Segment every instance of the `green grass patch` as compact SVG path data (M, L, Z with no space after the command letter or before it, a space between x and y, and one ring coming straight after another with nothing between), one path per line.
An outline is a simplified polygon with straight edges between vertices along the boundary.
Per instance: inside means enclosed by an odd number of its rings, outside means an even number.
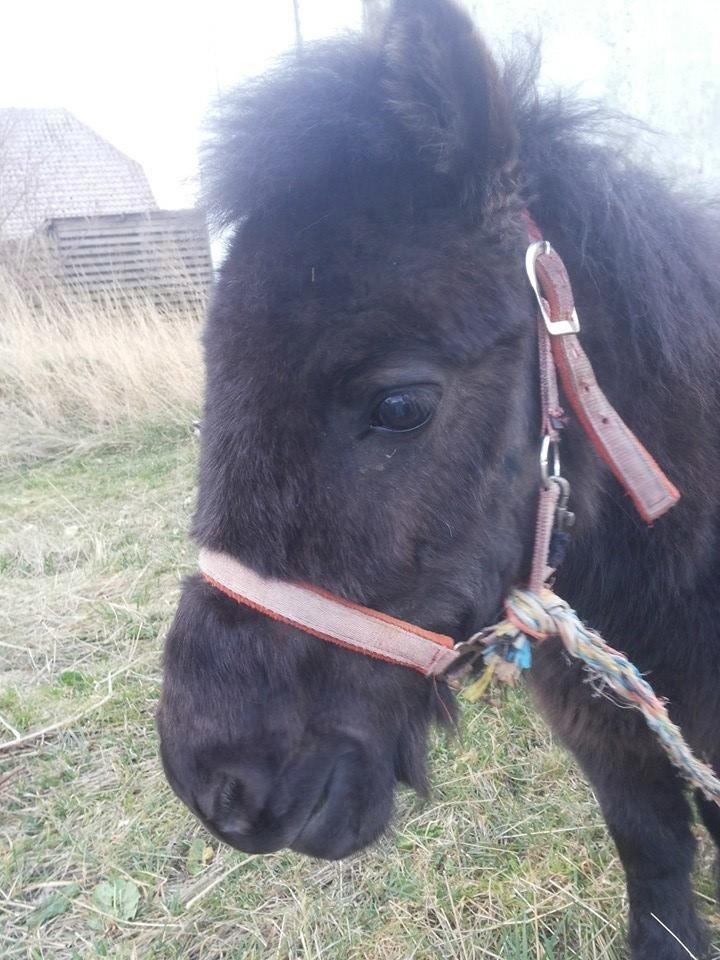
M54 727L46 739L0 759L0 954L5 958L125 958L223 960L301 958L409 960L413 958L502 958L506 960L619 960L624 957L624 880L591 793L567 756L556 747L522 689L493 691L479 706L464 706L460 738L436 738L432 751L435 790L429 803L401 791L393 831L374 848L344 863L317 863L286 852L263 858L246 856L217 844L172 795L162 776L153 718L159 691L161 642L177 600L180 578L194 566L194 552L186 537L192 506L197 445L187 431L155 432L117 447L24 467L0 481L4 536L0 560L0 713L3 739L47 726ZM697 877L701 898L711 912L710 846L704 843Z

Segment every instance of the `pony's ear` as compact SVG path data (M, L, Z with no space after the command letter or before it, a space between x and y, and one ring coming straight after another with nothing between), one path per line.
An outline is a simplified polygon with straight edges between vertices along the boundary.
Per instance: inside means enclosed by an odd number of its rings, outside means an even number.
M436 173L460 179L466 188L471 188L514 163L517 138L506 93L495 63L467 13L451 0L394 0L384 30L384 92L388 104L411 136L420 154Z

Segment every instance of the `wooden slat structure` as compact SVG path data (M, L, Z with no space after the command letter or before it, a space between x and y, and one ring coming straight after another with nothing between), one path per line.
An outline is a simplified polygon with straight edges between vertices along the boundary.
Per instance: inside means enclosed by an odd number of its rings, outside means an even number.
M142 295L170 306L195 305L206 297L212 278L212 265L207 225L202 211L192 209L176 211L154 210L137 213L58 218L49 222L48 231L57 257L59 280L93 297Z

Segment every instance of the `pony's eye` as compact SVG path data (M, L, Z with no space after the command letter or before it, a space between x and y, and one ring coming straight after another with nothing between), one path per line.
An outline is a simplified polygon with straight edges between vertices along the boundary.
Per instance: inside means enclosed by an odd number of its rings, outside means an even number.
M405 389L390 393L383 398L376 406L371 420L371 426L376 429L397 432L407 432L415 430L428 422L434 413L435 405L435 399L429 391Z

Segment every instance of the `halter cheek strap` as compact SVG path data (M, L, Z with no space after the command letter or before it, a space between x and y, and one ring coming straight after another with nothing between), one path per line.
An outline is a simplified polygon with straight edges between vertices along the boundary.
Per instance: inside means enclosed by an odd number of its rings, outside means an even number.
M527 213L528 234L534 240L527 250L526 265L529 279L538 300L541 365L541 398L543 409L543 429L556 443L557 434L548 405L557 405L557 387L546 395L546 383L556 384L556 370L562 384L563 392L593 446L631 498L638 512L645 522L651 523L670 509L681 498L677 488L670 482L656 462L614 409L598 385L591 364L576 335L579 327L571 285L564 263L555 250L545 241L536 225Z

